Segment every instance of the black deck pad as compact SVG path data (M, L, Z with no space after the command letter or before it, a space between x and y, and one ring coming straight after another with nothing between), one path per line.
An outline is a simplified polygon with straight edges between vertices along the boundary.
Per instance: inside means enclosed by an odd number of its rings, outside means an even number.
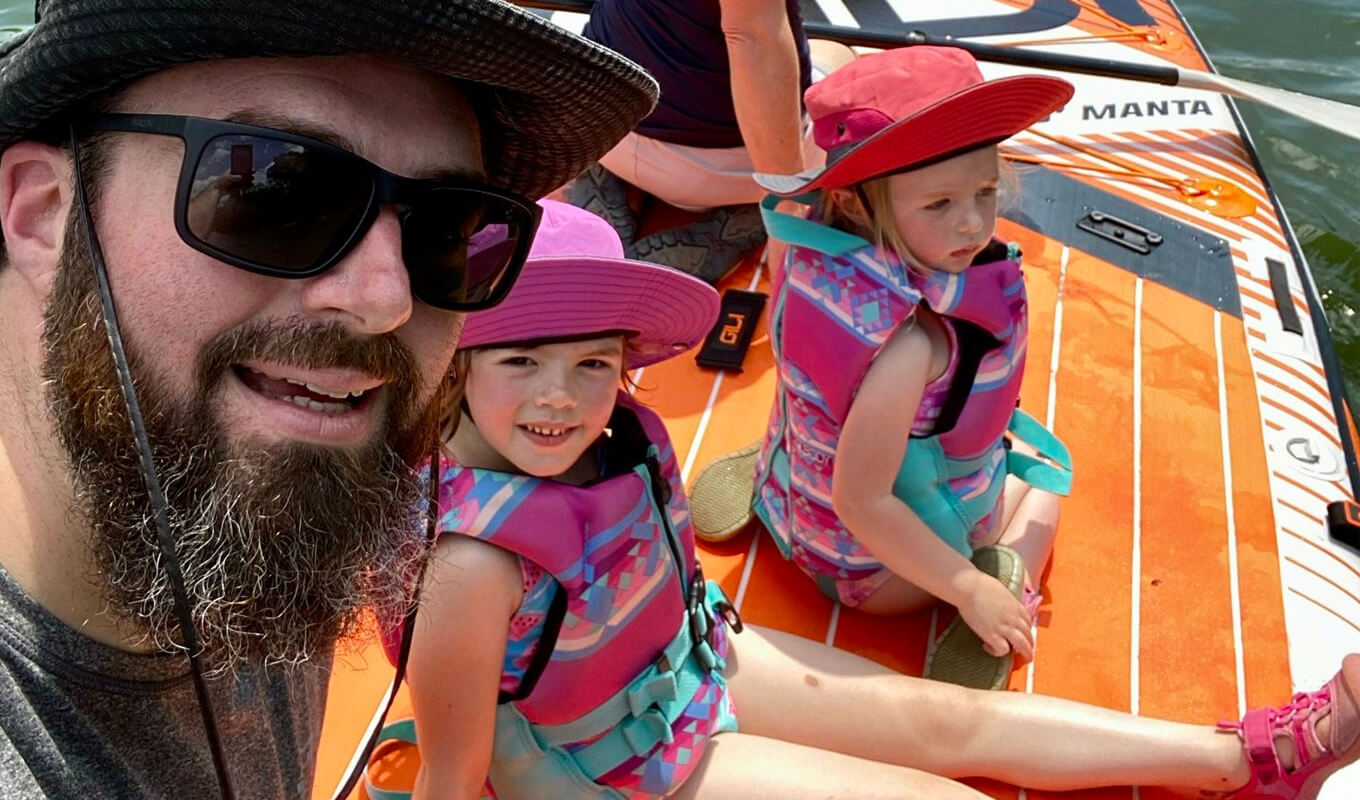
M1020 175L1022 206L1003 216L1032 230L1240 318L1242 313L1237 280L1228 243L1221 238L1046 167L1026 168ZM1077 224L1095 210L1126 221L1161 235L1161 242L1146 256L1081 229Z

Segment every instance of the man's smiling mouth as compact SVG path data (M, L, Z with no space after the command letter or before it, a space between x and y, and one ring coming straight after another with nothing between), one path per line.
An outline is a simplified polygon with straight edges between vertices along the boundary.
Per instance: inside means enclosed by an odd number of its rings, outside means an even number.
M253 391L271 399L288 402L303 408L330 414L342 413L359 408L383 383L369 379L336 381L348 385L328 385L291 377L271 375L257 369L240 365L233 365L234 372L244 385Z

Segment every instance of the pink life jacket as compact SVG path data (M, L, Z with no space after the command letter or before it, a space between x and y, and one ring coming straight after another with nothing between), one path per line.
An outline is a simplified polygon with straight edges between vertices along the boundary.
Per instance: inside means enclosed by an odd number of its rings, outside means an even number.
M670 440L659 417L620 391L612 434L646 452L645 459L628 471L581 486L505 472L454 466L446 471L440 489L440 529L476 537L532 560L550 573L561 586L530 668L516 693L500 697L489 783L502 797L615 797L607 783L659 796L679 785L698 763L711 734L736 728L727 706L721 670L727 641L717 618L740 624L718 585L705 583L696 557L689 510Z
M922 302L953 328L958 370L934 434L913 439L893 489L939 536L966 555L972 555L968 533L996 504L1009 471L1045 488L1065 494L1070 484L1070 462L1062 445L1030 418L1015 420L1027 344L1026 299L1017 252L996 241L963 273L909 269L892 251L824 225L778 213L767 203L766 223L772 235L790 242L783 269L775 280L770 334L781 378L758 470L754 508L785 554L815 573L852 581L875 573L884 566L848 531L833 509L832 480L841 429L859 386L878 352ZM1007 451L1003 440L1009 426L1060 467Z

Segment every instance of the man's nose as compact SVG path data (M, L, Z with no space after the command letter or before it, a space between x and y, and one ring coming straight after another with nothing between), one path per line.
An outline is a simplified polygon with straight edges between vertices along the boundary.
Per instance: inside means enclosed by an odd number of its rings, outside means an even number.
M335 314L346 317L355 332L375 334L391 332L410 319L413 309L410 279L402 257L400 222L392 208L384 208L358 244L336 265L322 274L309 279L304 295L304 303L308 311L319 314Z

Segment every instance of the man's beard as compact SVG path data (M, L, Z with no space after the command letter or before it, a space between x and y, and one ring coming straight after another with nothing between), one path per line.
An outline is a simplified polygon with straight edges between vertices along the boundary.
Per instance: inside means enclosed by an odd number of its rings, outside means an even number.
M324 653L362 622L366 608L384 620L401 618L425 552L426 478L407 466L431 452L447 390L442 387L423 410L416 410L417 369L409 351L392 336L356 338L338 324L290 320L273 324L247 323L216 337L200 354L193 397L177 398L132 341L124 341L161 484L199 643L210 671L225 671L241 660L295 664ZM183 636L151 505L105 331L89 257L79 226L68 225L63 257L45 315L43 368L49 403L72 466L78 505L91 529L96 582L106 588L111 612L141 627L157 650L183 646ZM236 365L253 359L306 367L347 367L385 380L386 413L369 443L349 450L302 443L231 442L221 429L211 404Z

